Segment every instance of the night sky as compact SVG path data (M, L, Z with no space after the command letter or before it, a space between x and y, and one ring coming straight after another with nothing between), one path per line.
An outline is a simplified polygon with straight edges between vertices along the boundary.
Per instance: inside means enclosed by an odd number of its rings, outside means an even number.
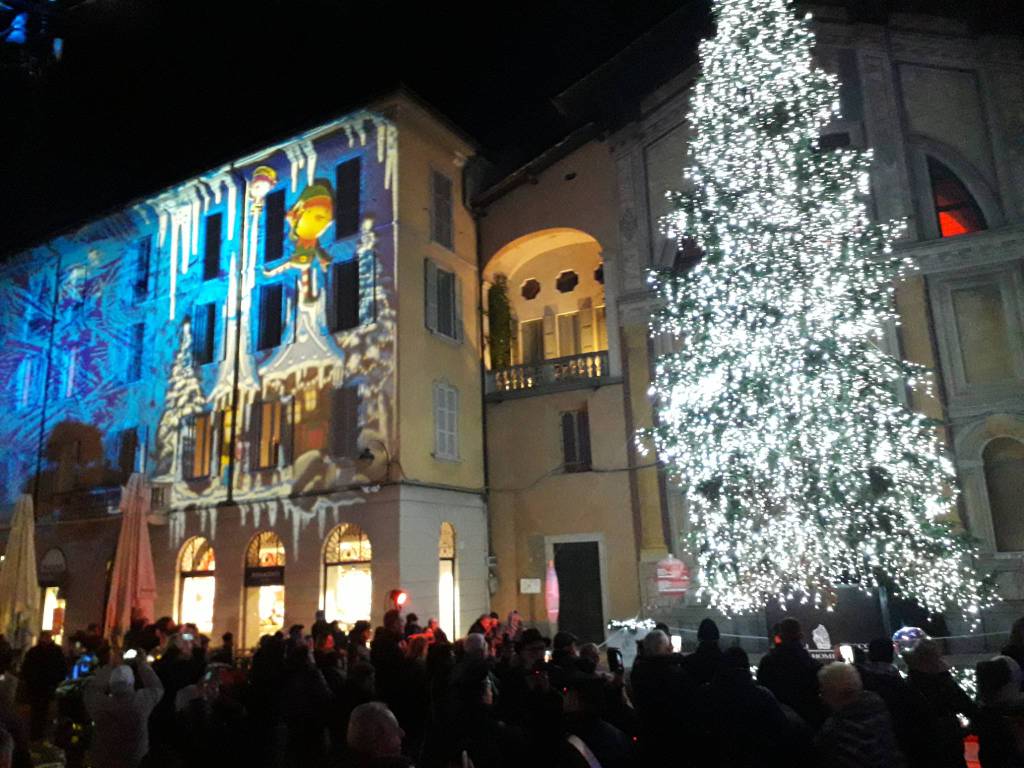
M709 0L566 0L550 3L480 3L462 8L452 3L354 3L337 0L92 0L67 13L62 32L67 41L62 63L32 77L8 66L0 72L0 254L28 245L71 225L351 109L402 84L431 103L473 138L500 171L522 164L590 118L607 119L609 112L588 114L588 106L557 109L553 99L638 38L649 41L632 45L632 65L620 70L615 88L642 92L692 61L695 41L709 29ZM973 0L969 4L931 1L916 4L940 11L969 12L978 25L1021 26L1009 12L1020 0ZM869 17L889 10L888 0L856 0L859 12Z

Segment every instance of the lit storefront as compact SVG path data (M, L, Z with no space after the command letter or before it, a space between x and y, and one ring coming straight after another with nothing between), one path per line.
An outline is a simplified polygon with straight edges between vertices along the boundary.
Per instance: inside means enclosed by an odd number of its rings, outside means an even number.
M57 548L48 549L40 560L38 569L39 583L42 591L41 600L41 630L50 632L55 642L60 645L63 640L65 623L66 605L64 582L67 570L67 561L62 551Z
M247 549L245 571L245 610L244 629L245 647L256 647L260 637L283 630L285 618L285 590L284 583L285 549L281 540L274 532L262 531L253 537Z
M202 632L207 633L212 632L214 603L216 583L215 574L215 553L209 541L203 537L196 536L187 540L181 549L178 572L179 582L178 623L193 623Z
M458 614L458 595L456 585L455 529L451 523L445 522L441 526L439 546L439 581L438 585L439 605L439 624L451 639L458 636L456 621Z
M323 559L324 577L323 608L327 621L337 621L346 630L352 627L356 621L369 619L371 615L373 591L372 578L372 550L369 537L355 524L342 524L333 529L327 541Z

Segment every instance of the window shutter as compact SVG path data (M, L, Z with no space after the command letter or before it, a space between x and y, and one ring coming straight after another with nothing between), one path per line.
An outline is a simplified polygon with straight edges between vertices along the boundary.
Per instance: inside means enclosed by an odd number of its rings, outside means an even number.
M358 444L359 426L358 422L359 400L358 387L348 386L332 390L331 411L330 451L333 455L341 457L354 458L358 455Z
M356 290L359 303L359 323L364 324L374 322L376 318L375 296L376 282L376 256L374 250L365 250L358 253L358 282Z
M256 399L250 406L249 434L249 461L250 469L256 469L260 467L260 459L262 435L263 428L262 421L262 403L260 399Z
M203 279L207 280L219 277L221 272L221 266L220 262L221 252L222 214L216 213L206 216Z
M457 274L453 274L454 286L454 338L461 343L464 339L463 313L462 296L462 282Z
M445 394L441 384L434 384L434 412L435 442L434 451L435 455L440 456L444 455L445 451L444 420L444 406Z
M551 359L557 357L558 353L555 328L556 324L556 318L553 309L546 306L543 319L543 341L544 359Z
M283 249L285 214L285 190L279 190L268 195L265 200L265 232L263 256L265 262L271 262L280 258L283 254Z
M337 165L335 173L335 192L336 196L335 217L335 239L339 240L359 232L360 220L360 198L361 158L357 157Z
M563 461L566 468L573 468L579 461L577 446L575 418L575 414L570 412L566 412L562 414L561 420Z
M451 250L453 246L452 199L452 181L446 176L434 170L431 175L432 197L431 240Z
M451 458L458 458L459 453L458 436L458 390L452 386L447 388L448 399L447 420L448 442L448 456Z
M297 306L298 294L298 281L290 281L286 286L279 285L278 289L281 297L280 302L280 321L278 333L278 343L294 341L295 323L291 322ZM312 274L309 279L314 279Z
M297 405L295 397L290 397L280 403L280 446L276 463L280 467L290 466L293 462L293 453L294 446L293 442L295 418Z
M181 470L183 479L191 479L193 475L195 448L195 416L188 416L183 420L181 428Z
M580 351L583 353L593 352L595 348L594 337L594 314L591 300L588 298L580 302L579 318L580 340Z
M193 343L193 365L201 365L204 361L204 353L206 345L207 327L207 322L206 305L194 307L192 314L193 326L192 325Z
M424 263L425 267L425 323L427 328L432 332L436 332L438 327L438 290L437 269L431 260L425 259Z
M576 413L576 419L578 430L578 459L581 469L589 471L592 463L589 424L589 414L587 410L582 410Z

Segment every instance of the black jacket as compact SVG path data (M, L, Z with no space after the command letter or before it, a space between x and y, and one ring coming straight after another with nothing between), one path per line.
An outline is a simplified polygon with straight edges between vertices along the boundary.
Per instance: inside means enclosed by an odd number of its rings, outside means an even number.
M789 641L776 646L761 660L757 673L757 681L771 691L780 702L792 708L812 728L817 728L823 721L826 714L819 698L819 689L817 677L819 666L811 657L807 650L798 641Z
M897 745L888 711L879 695L864 690L858 699L835 713L826 720L815 740L821 764L830 768L905 768L904 758Z

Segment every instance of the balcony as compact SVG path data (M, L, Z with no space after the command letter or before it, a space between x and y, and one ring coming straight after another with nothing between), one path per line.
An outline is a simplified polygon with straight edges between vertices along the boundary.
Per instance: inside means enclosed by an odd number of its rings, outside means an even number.
M547 360L534 364L523 364L486 373L486 394L489 400L501 400L507 397L527 396L565 389L600 386L612 382L607 350Z

